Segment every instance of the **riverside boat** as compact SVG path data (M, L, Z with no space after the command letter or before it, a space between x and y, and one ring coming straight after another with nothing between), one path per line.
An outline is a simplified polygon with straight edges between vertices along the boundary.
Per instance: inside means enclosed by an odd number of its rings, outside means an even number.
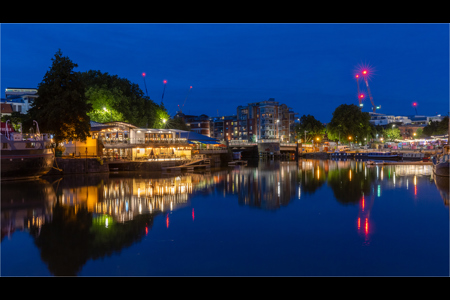
M46 133L41 135L37 129L37 133L29 137L26 137L18 132L11 132L7 131L0 133L1 137L1 180L12 180L37 178L48 173L53 166L54 158L54 154L51 148L51 143Z
M418 161L422 161L426 158L425 157L424 153L413 153L415 152L410 153L406 152L402 154L403 161L404 160Z
M343 151L337 151L330 154L331 158L341 158L345 159L352 158L354 157L354 153L350 153Z
M432 161L433 163L433 172L436 176L445 177L450 177L449 172L450 172L449 167L449 154L446 154L439 157L433 157Z
M386 152L369 152L367 153L366 154L366 158L372 160L398 160L402 159L402 156L396 153Z

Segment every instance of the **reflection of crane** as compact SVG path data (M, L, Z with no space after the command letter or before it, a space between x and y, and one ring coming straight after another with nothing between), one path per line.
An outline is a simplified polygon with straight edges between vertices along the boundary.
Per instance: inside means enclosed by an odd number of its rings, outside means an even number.
M357 228L358 232L363 234L365 236L365 240L366 244L368 242L369 228L369 220L371 208L372 208L375 196L373 195L372 195L369 203L366 203L366 200L363 193L361 200L360 201L360 209L358 213L357 224Z

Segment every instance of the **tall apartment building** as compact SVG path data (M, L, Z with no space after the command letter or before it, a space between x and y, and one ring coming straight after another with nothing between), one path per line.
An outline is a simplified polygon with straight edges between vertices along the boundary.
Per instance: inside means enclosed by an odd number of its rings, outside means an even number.
M254 140L269 139L278 139L283 142L293 141L294 137L294 126L295 118L298 113L294 113L291 108L284 104L275 101L273 97L268 100L254 103L250 103L246 106L237 106L237 139L250 141Z
M286 104L281 104L275 101L273 97L268 100L254 103L250 103L246 106L237 106L237 115L216 117L209 117L205 115L195 116L188 115L178 112L176 117L181 117L190 126L192 131L221 140L232 140L255 141L263 139L278 139L283 142L294 142L294 122L298 113L294 113Z

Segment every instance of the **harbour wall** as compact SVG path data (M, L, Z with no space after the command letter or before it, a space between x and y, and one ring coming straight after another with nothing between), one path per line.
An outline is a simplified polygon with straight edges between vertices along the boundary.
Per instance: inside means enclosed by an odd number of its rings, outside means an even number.
M97 158L55 158L55 161L51 170L45 175L61 175L74 174L97 173L107 173L111 171L162 171L162 168L167 167L171 167L180 165L184 163L183 161L124 161L111 161L103 160L102 164ZM223 153L219 154L204 155L210 160L211 167L216 167L227 166L228 161L232 161L232 157L231 153Z

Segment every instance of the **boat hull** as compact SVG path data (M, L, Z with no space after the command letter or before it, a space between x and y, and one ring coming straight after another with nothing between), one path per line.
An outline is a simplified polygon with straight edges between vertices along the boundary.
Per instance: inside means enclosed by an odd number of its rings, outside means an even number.
M1 151L1 180L13 180L35 178L39 177L48 173L53 166L54 156L52 149L34 149L32 150L19 150Z
M443 177L450 177L449 172L449 161L437 164L434 164L433 167L433 171L435 175Z

